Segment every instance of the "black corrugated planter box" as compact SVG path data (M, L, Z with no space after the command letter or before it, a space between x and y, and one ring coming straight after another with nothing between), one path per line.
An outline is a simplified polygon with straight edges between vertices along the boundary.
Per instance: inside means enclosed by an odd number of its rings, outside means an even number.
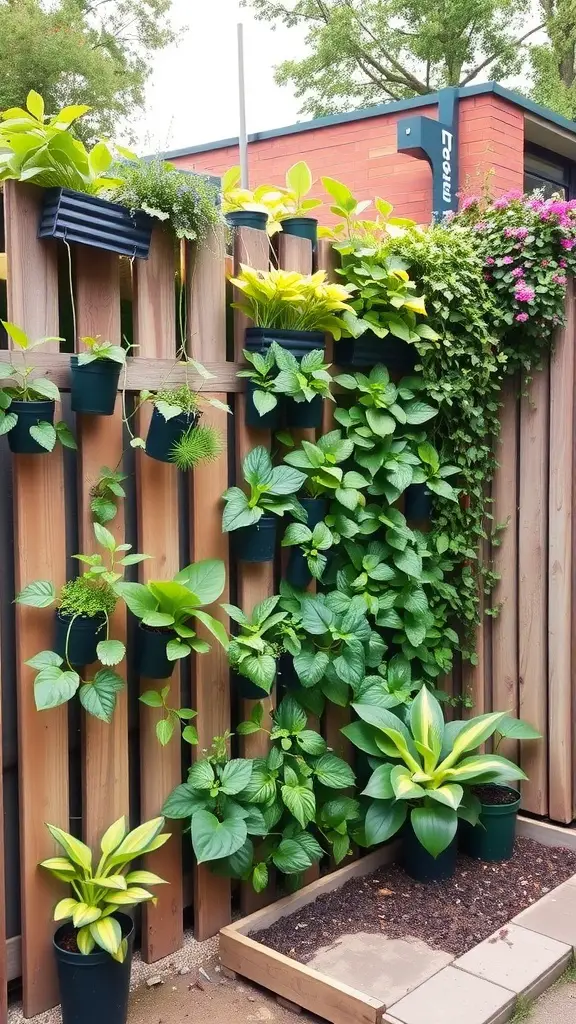
M99 642L106 639L106 618L103 613L93 616L77 615L73 617L57 610L56 615L54 650L73 667L79 667L90 665L97 660L96 648Z
M55 932L53 943L57 964L63 1024L125 1024L127 1018L134 933L133 921L126 915L116 912L115 917L121 925L123 937L127 940L128 950L123 963L119 963L98 947L91 953L86 955L63 948L61 942L69 943L75 931L70 923L66 923Z
M282 229L285 234L305 238L309 240L312 244L314 250L317 244L317 234L318 220L314 218L304 217L293 217L282 220Z
M120 373L122 367L120 363L109 359L98 359L86 364L78 364L78 355L71 355L71 407L73 411L84 414L103 415L110 415L114 413Z
M98 197L64 188L46 189L38 232L38 238L55 238L91 246L131 257L148 258L154 220L140 210L133 214L125 207Z
M252 525L235 530L233 534L233 540L236 557L241 561L254 562L268 562L273 561L275 552L277 528L277 517L273 515L263 515L258 522Z
M432 495L425 484L413 484L408 486L405 493L405 505L404 512L406 519L417 520L430 520L432 513Z
M277 396L277 404L275 408L261 416L254 403L253 394L257 388L253 381L247 379L246 386L245 417L245 424L250 427L262 429L276 429L280 427L282 422L282 400L281 396Z
M268 218L268 214L264 212L249 210L239 210L230 212L226 214L226 220L229 226L234 228L241 227L249 227L265 231L267 227Z
M392 374L408 375L414 372L414 368L419 358L416 347L410 343L389 335L382 339L378 338L373 332L367 331L358 339L350 338L342 339L334 344L334 362L341 366L352 366L362 368L371 368L378 364L384 364Z
M457 842L455 837L448 847L435 858L421 845L414 832L409 820L403 830L402 866L408 875L418 881L425 882L446 880L452 877L455 871L457 851Z
M272 328L252 327L247 329L245 345L246 349L252 352L265 353L270 347L273 341L290 352L297 358L301 358L307 353L316 349L324 349L324 333L320 331L294 331Z
M484 803L480 794L481 810L478 825L473 826L464 821L460 821L460 845L462 850L471 857L488 862L499 862L508 860L513 856L517 816L520 805L520 792L510 786L497 786L490 783L490 788L502 790L509 794L510 803Z
M163 630L139 623L138 627L137 650L137 658L138 674L146 678L159 679L166 679L171 677L174 671L175 661L170 661L166 653L167 643L176 637L175 633L168 629Z
M167 420L162 415L158 410L154 407L146 440L146 454L158 461L171 462L170 454L174 446L187 431L198 423L200 417L198 413L188 413L184 412Z
M54 423L55 402L50 400L38 401L28 401L12 400L8 411L17 414L18 420L14 427L8 432L8 442L11 452L19 454L47 454L47 450L30 435L30 427L37 425L42 422Z
M292 399L286 396L285 403L285 418L286 426L293 428L313 428L321 426L322 422L323 404L322 398L318 395L310 401L296 402Z

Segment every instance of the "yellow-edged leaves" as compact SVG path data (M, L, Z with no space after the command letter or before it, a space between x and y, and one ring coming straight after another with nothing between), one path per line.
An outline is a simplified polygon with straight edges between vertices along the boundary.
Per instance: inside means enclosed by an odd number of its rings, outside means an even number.
M439 770L444 770L452 767L465 752L476 749L488 739L495 731L500 721L506 716L506 712L493 712L475 717L463 727L454 740L451 751L439 766Z
M78 932L76 938L79 951L84 955L89 955L93 950L95 946L95 941L91 934L89 927L83 927Z
M57 827L48 824L47 827L53 837L65 851L69 858L77 865L86 871L90 871L92 864L92 853L89 847L76 838Z
M166 881L154 873L146 870L130 872L126 877L125 881L130 885L153 885L168 884Z
M72 915L73 924L77 928L81 928L89 925L98 920L102 915L102 911L97 907L89 905L83 902L77 902Z
M139 887L133 887L125 891L113 892L108 893L104 898L104 902L122 906L135 905L139 903L150 901L154 901L155 897L148 891Z
M476 754L463 759L455 767L440 771L443 766L439 766L439 773L442 779L447 778L451 781L464 782L474 780L475 782L506 781L528 778L524 772L516 765L508 759L496 754L486 755Z
M457 810L461 803L464 791L461 785L455 784L447 784L436 789L430 789L426 791L428 797L436 801L436 802Z
M426 795L426 790L412 780L411 772L405 767L398 765L393 768L390 775L390 780L395 797L399 800L417 799Z
M41 866L48 870L58 878L64 881L70 881L79 875L76 867L69 859L62 857L54 857L41 862Z
M120 924L113 917L109 916L108 917L99 919L90 925L90 932L93 939L100 948L112 955L117 954L122 943L122 933Z
M59 901L54 910L53 919L57 922L71 918L74 911L78 903L78 901L72 898L66 898Z
M163 845L171 837L168 835L160 836L161 830L164 824L164 817L158 817L142 824L127 835L115 850L109 861L110 866L124 864ZM160 838L163 842L157 843Z
M126 822L125 817L122 817L112 824L104 834L101 841L101 851L104 857L107 857L116 850L126 835Z
M423 756L425 771L430 772L435 768L441 751L444 732L444 720L441 708L439 703L430 692L426 686L422 686L412 704L410 711L410 727L417 750Z

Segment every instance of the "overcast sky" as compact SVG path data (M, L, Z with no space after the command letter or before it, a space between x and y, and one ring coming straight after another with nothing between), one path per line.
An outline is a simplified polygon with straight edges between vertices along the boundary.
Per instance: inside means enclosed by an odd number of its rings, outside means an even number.
M301 50L301 35L297 29L273 31L268 24L255 21L248 10L239 8L238 0L173 0L173 19L175 24L189 26L178 45L167 48L156 56L148 86L146 115L134 126L138 135L138 151L147 153L181 148L238 134L237 51L237 21L244 22L247 119L248 132L283 126L298 120L299 103L294 97L290 87L278 87L273 81L273 65Z

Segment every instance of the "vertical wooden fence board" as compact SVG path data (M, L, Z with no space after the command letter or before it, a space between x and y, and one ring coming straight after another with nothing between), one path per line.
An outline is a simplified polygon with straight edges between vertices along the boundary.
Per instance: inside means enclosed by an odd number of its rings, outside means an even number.
M568 823L572 818L572 749L571 644L572 616L571 595L572 573L572 451L574 420L574 309L573 286L571 281L567 293L567 325L558 334L551 358L550 377L549 530L548 579L549 611L548 627L549 747L549 814L553 820Z
M24 665L25 660L53 645L53 611L16 605L16 635L18 703L23 1000L25 1017L34 1016L59 1001L51 942L51 918L58 891L48 874L38 869L38 862L57 850L45 827L45 821L67 829L69 825L68 755L67 707L38 713L33 696L34 671ZM58 589L65 581L64 487L62 450L59 444L50 455L14 456L15 574L16 591L35 579L51 580ZM42 190L7 182L4 187L7 256L10 269L7 284L8 317L35 338L58 335L58 310L57 254L55 244L36 240ZM49 344L52 351L58 351L58 342Z
M519 456L518 583L519 666L519 715L543 733L540 741L521 744L521 765L529 778L522 785L522 807L535 814L548 814L548 745L547 644L548 620L547 579L549 416L549 362L535 374L526 395L521 398Z
M142 564L141 580L170 580L179 569L179 512L177 471L175 466L157 461L139 451L137 460L138 532L140 550L152 557ZM170 234L155 228L149 259L134 261L134 341L141 356L176 359L175 286L174 242ZM170 822L171 841L148 858L150 868L171 884L162 890L156 907L149 904L143 907L142 954L147 963L171 954L181 946L183 937L182 856L179 827L176 822ZM181 749L177 735L165 748L158 743L155 730L158 712L142 704L140 715L141 813L142 820L158 815L165 799L173 787L181 783ZM177 664L170 682L172 699L180 705L180 676ZM150 410L143 409L139 415L141 437L147 432ZM141 691L163 688L159 680L141 679Z
M517 473L518 465L517 434L519 410L518 403L518 381L514 378L506 382L502 401L500 442L496 451L499 464L492 483L493 513L493 527L506 522L505 528L497 533L498 544L492 547L493 568L501 577L494 590L492 597L492 606L500 606L498 615L490 620L492 636L492 682L491 709L508 711L515 716L518 712L518 659L517 516L518 497L517 492ZM517 741L502 741L499 750L505 756L515 759L519 753Z
M3 765L2 756L2 746L0 742L0 1022L5 1022L7 1018L7 956L6 933L6 913L5 880L4 837ZM0 688L0 738L2 735L2 693Z
M188 292L188 349L192 357L202 363L226 360L226 308L225 241L223 232L211 235L195 253L193 262L189 264L190 278ZM190 476L192 504L192 560L197 561L209 558L219 558L225 563L226 587L219 601L210 610L229 628L229 619L219 607L220 603L229 601L229 538L221 531L222 495L228 485L228 454L226 450L216 462L200 464ZM197 711L198 747L191 750L194 760L210 747L213 737L223 735L231 726L229 666L226 651L200 626L199 633L213 645L210 654L196 655L193 677L193 706ZM201 941L215 934L231 920L231 884L229 879L218 877L210 871L208 865L194 865L194 933L197 940ZM226 440L229 414L206 404L201 422L213 425ZM209 396L226 404L227 396L224 392Z
M126 688L118 697L113 719L109 724L85 714L83 736L83 830L85 842L94 846L107 826L123 815L129 816L128 713ZM76 254L76 306L77 328L76 351L84 349L79 340L85 336L99 336L117 345L121 343L119 257L113 254L79 245ZM89 554L98 550L107 558L95 540L90 504L91 490L103 465L115 469L122 459L123 437L121 399L118 395L114 416L78 415L76 420L79 449L79 531L80 551ZM120 602L110 620L110 636L126 644L126 613L124 604ZM124 506L121 500L115 519L106 525L119 544L125 541ZM125 661L115 669L125 678ZM88 678L98 669L97 665L90 667Z

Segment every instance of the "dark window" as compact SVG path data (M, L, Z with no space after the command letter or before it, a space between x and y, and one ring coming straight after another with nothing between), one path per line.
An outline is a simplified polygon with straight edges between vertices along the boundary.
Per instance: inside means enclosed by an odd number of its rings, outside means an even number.
M546 198L559 194L569 199L571 191L571 178L574 172L573 164L558 155L538 147L528 145L524 155L524 189L526 193L535 190L542 190Z

